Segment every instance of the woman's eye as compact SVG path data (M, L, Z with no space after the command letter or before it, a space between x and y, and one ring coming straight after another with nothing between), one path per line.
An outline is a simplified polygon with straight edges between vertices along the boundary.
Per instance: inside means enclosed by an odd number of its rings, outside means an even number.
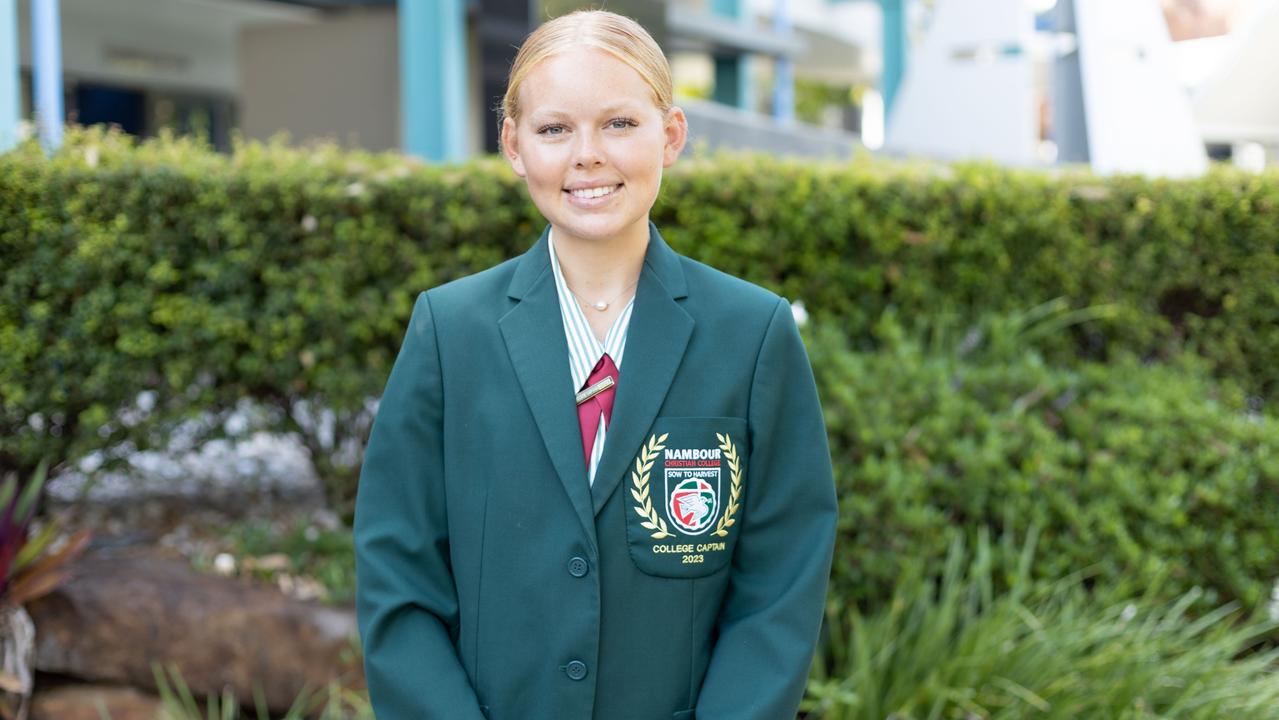
M610 121L609 126L613 129L620 130L627 129L636 125L634 121L624 118L618 118Z
M549 125L543 127L538 130L538 134L555 136L563 134L565 128L561 125Z

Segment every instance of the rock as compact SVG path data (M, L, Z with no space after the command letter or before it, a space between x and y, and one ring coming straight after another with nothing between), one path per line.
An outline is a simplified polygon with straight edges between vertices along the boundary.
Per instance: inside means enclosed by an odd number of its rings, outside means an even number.
M35 627L27 611L20 605L7 603L0 603L0 718L25 718L29 708L30 696L33 690L33 664L35 653Z
M51 507L88 503L132 514L146 506L149 513L163 512L170 507L190 509L215 506L229 513L251 511L264 503L295 507L301 503L318 506L324 502L323 486L313 469L307 449L295 437L258 432L238 440L216 439L194 446L188 431L178 430L164 449L128 454L124 469L107 470L103 467L106 457L100 450L76 461L71 469L49 478L46 500ZM236 411L240 422L250 421L244 411ZM197 425L213 419L206 415Z
M315 691L336 680L348 687L363 687L362 671L355 648L356 624L353 610L291 599L275 589L240 580L198 574L185 563L134 549L107 549L88 552L71 566L72 578L51 594L28 605L36 628L36 669L96 681L121 683L152 690L156 687L152 663L175 667L196 695L216 694L229 686L241 703L252 705L255 685L260 686L270 710L286 711L305 686Z
M30 720L100 720L104 716L99 713L99 705L105 709L110 720L156 720L162 705L159 698L129 687L108 685L84 684L62 685L49 690L37 689L32 701Z

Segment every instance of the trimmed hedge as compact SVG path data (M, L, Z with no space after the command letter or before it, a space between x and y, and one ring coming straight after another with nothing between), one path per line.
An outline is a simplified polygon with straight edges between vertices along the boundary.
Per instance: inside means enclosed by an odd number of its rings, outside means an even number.
M28 472L43 456L64 461L101 447L127 449L161 444L176 421L214 415L205 432L222 432L216 417L247 398L269 409L264 425L300 434L338 502L349 499L371 398L380 393L417 291L493 264L524 250L543 226L517 178L498 160L432 168L394 156L247 144L224 156L185 140L163 139L136 145L126 136L91 130L69 134L64 149L49 160L31 143L0 157L0 470ZM1109 318L1053 337L1044 350L1052 359L1104 358L1117 352L1168 358L1187 345L1207 359L1218 376L1237 378L1259 402L1273 401L1279 386L1279 178L1222 170L1190 182L1028 173L983 166L930 167L862 161L848 165L723 156L681 161L667 176L654 218L676 249L802 301L815 319L837 324L859 349L873 347L872 324L889 308L908 316L943 316L960 326L988 311L1005 312L1061 295L1076 307L1103 306Z
M512 179L491 162L468 168L423 167L391 156L348 155L328 147L310 152L249 144L228 158L180 139L134 146L128 137L92 131L70 134L63 151L47 161L32 144L0 157L0 356L0 474L15 467L25 476L42 456L64 461L98 448L146 448L162 443L176 422L227 411L247 398L272 411L263 424L302 436L337 499L350 497L359 454L334 452L361 444L369 416L366 399L379 395L403 334L416 291L493 264L520 251L540 229ZM324 408L336 414L331 425L316 421ZM205 434L222 431L215 418Z
M978 166L931 168L865 162L831 165L728 156L683 162L668 177L654 218L681 251L803 301L814 320L810 346L828 417L844 513L832 598L866 607L888 599L906 561L934 573L944 558L948 528L1043 529L1035 576L1054 578L1089 565L1101 580L1137 588L1162 584L1171 596L1203 584L1210 602L1236 598L1255 608L1279 572L1279 423L1257 404L1279 392L1279 221L1279 178L1220 171L1194 182L1057 177ZM180 139L134 145L126 136L89 131L70 134L64 150L48 160L32 144L0 157L0 466L25 472L43 457L66 461L103 447L121 453L164 443L177 423L200 420L205 434L223 433L220 417L249 400L263 426L303 437L340 511L350 499L372 398L381 392L417 291L493 264L525 249L543 225L512 172L489 159L458 167L426 167L398 157L248 144L226 157ZM1023 314L1039 298L1060 297L1060 303ZM904 329L925 317L928 335ZM1150 364L1171 358L1187 367Z
M1124 593L1176 597L1202 587L1205 607L1236 599L1251 609L1263 605L1279 577L1279 419L1248 410L1242 391L1208 379L1201 361L1186 356L1175 364L1148 364L1129 357L1108 364L1082 363L1069 369L1047 365L1035 349L1035 330L1053 326L1054 318L992 317L955 347L930 348L889 314L876 327L879 352L850 352L842 332L817 327L808 343L826 414L841 509L830 602L875 608L890 600L904 573L938 577L955 530L971 544L989 530L1018 537L1040 532L1032 576L1054 580L1082 571L1087 580Z

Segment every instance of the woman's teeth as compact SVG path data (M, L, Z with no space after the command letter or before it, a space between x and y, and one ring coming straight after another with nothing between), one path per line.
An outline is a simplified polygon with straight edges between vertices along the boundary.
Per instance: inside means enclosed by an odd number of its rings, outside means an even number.
M585 199L598 198L609 194L615 191L620 185L609 186L571 190L571 194L575 197Z

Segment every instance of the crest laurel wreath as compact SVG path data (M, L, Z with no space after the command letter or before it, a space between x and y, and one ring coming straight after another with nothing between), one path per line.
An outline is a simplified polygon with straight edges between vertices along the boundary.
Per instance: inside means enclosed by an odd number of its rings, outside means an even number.
M716 530L711 534L721 537L725 537L729 534L727 529L735 523L734 515L738 512L742 485L742 476L740 462L736 449L728 435L716 433L716 436L720 443L720 448L726 458L731 474L731 487L729 501L726 510L717 523Z
M669 433L663 433L660 437L653 435L637 457L632 475L633 487L631 493L637 504L633 508L644 520L640 526L653 531L650 536L655 539L663 539L674 536L669 532L665 521L659 517L651 502L649 481L652 466L654 461L664 449Z

